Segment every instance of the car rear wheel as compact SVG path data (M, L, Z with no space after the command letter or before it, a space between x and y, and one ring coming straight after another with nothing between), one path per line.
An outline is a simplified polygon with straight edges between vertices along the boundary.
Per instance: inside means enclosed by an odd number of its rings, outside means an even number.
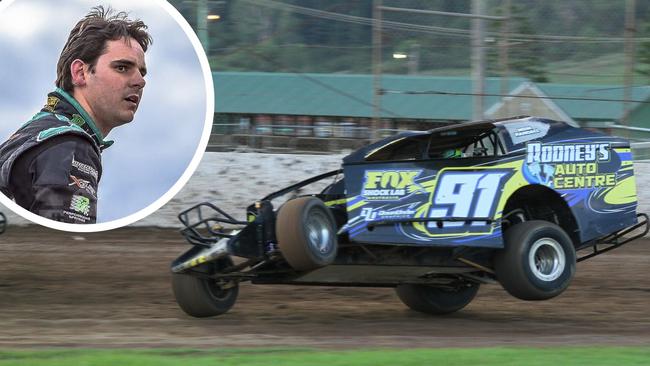
M280 252L291 267L299 271L308 271L331 264L337 256L336 226L334 218L328 207L320 200L314 197L299 197L285 203L278 212L276 223L276 235Z
M470 303L476 295L479 288L479 284L470 283L454 288L450 288L434 287L425 285L407 284L397 286L395 290L398 296L403 303L413 310L428 314L439 315L452 313L462 309Z
M571 240L561 227L550 222L539 220L534 220L519 223L508 229L504 235L504 249L498 251L495 255L495 270L497 278L507 292L520 299L527 300L543 300L553 298L563 292L569 285L575 273L576 261L575 249Z
M225 313L230 310L236 301L238 294L238 284L235 282L222 282L209 278L193 276L188 274L180 274L174 273L172 276L172 287L177 303L184 312L191 316L200 318L214 316ZM220 272L221 269L229 267L233 265L232 261L228 256L213 262L208 263L197 269L206 275L211 275Z

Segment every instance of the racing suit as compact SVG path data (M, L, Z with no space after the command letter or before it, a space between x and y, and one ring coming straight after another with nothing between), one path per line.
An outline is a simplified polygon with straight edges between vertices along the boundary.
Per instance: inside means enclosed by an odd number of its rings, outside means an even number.
M100 152L112 144L112 141L105 141L100 131L87 113L71 95L58 88L48 95L47 103L44 108L0 146L0 191L25 209L46 218L67 223L88 224L96 222L97 206L97 189L102 173Z

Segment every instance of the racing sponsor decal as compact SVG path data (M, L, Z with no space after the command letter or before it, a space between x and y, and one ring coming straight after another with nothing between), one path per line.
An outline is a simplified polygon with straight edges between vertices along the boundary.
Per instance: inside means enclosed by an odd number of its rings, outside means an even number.
M365 170L363 186L361 194L366 200L396 201L410 195L415 192L422 191L422 187L415 183L415 179L421 174L422 170Z
M543 144L539 142L532 142L527 144L527 151L523 174L529 182L540 184L557 189L575 189L605 187L615 186L617 181L615 172L609 171L601 171L601 166L611 160L611 148L609 143L547 144Z
M518 128L514 130L514 136L516 137L529 136L527 135L539 134L540 132L538 129L530 126L526 126L524 127Z
M469 218L494 218L502 193L502 188L512 173L511 169L458 170L457 170L450 169L440 171L435 189L431 196L430 203L424 210L420 210L419 217L436 218L444 219L439 222L435 221L427 222L426 225L414 224L414 228L427 236L438 235L446 235L474 233L486 233L487 221L445 221L444 218L453 218L458 219ZM491 233L491 225L487 229Z
M91 218L88 216L74 212L69 211L67 210L63 210L63 214L69 219L83 224L91 222Z
M73 114L71 119L70 122L80 127L81 127L85 124L85 120L78 114Z
M360 215L366 221L391 220L389 219L401 219L414 217L416 211L413 207L399 208L385 208L387 209L380 208L366 207L362 209Z
M63 215L69 219L75 222L82 223L88 223L92 221L90 216L91 212L94 216L94 210L92 210L93 201L87 197L80 195L73 195L71 199L70 205L68 210L63 209Z
M87 180L81 179L73 175L70 175L70 179L73 181L67 185L69 186L73 186L73 185L79 188L80 189L84 190L93 196L96 196L96 189L92 186L91 182Z
M504 187L515 171L514 167L489 167L445 168L439 171L419 169L392 169L364 171L360 195L348 201L347 206L349 220L342 229L356 240L383 241L399 242L404 236L416 242L430 242L434 240L448 238L458 238L471 235L492 235L496 227L489 221L498 219L497 211L504 191ZM371 195L370 189L403 190L399 192L387 192L383 195ZM485 220L472 220L476 218L485 218ZM379 221L382 225L375 225Z
M98 180L98 173L96 169L89 165L81 162L77 161L73 154L72 165L72 166L81 172L89 175Z
M567 144L543 144L539 142L532 142L527 144L527 164L535 162L546 163L590 162L601 161L609 161L610 155L610 143L604 143Z
M48 96L46 104L43 108L51 112L54 112L54 110L59 101L59 98L51 96Z
M89 215L91 203L89 198L79 195L73 195L71 201L70 206L70 210L81 214L86 216Z
M513 144L515 145L531 141L540 139L547 135L550 126L546 123L531 121L522 122L508 123L503 125L508 132Z

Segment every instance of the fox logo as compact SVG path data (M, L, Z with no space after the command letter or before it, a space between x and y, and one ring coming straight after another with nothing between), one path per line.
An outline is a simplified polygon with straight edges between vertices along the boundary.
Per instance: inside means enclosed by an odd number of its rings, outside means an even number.
M414 182L422 171L420 170L390 170L374 171L370 170L365 172L365 177L362 194L366 199L385 200L394 200L399 199L419 189L419 186Z
M409 185L414 184L414 179L419 175L421 171L366 171L366 176L364 188L367 189L376 189L385 188L402 189Z

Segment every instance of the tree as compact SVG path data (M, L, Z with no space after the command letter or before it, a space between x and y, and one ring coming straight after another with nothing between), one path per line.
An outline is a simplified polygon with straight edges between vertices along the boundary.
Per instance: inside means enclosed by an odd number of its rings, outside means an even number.
M549 82L545 69L544 58L544 46L536 41L516 41L511 41L510 54L509 53L510 64L510 69L535 82ZM524 12L524 7L513 5L511 11L513 33L527 35L536 35L530 21Z
M639 44L637 55L637 62L638 66L636 72L650 79L650 41L645 41ZM644 28L644 33L646 36L650 35L650 21L647 21Z

